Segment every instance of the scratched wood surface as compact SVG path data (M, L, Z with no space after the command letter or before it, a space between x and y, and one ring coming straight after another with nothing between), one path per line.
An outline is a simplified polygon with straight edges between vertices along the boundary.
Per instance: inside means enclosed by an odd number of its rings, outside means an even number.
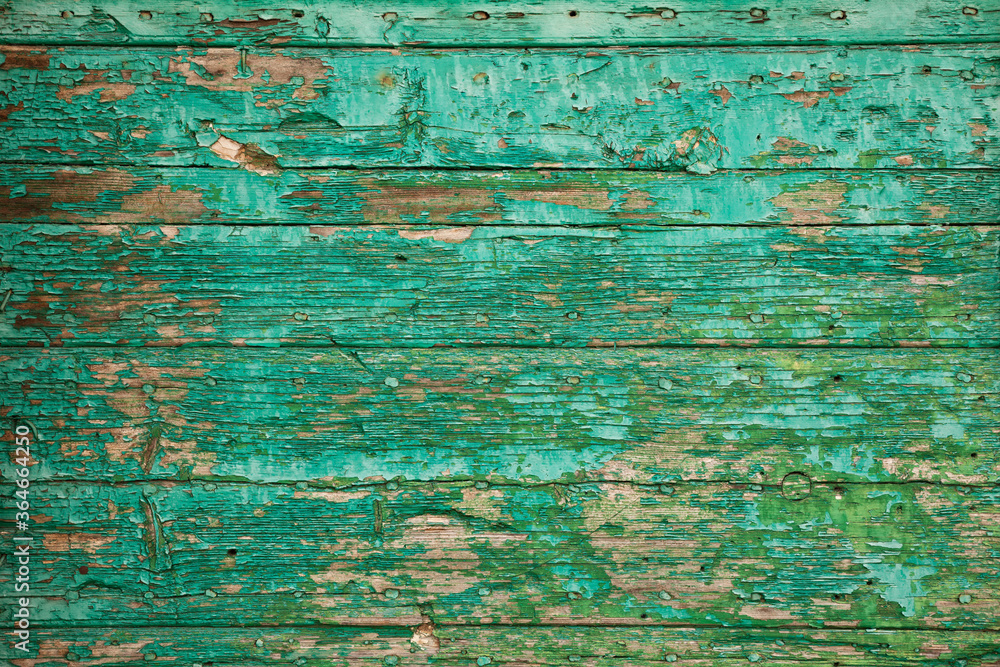
M995 0L752 4L720 0L637 7L608 0L366 3L325 0L293 6L239 3L0 0L0 420L33 430L33 643L28 655L0 645L0 658L18 667L151 664L234 665L747 665L1000 667L1000 354L1000 4ZM11 514L0 515L0 622L12 621ZM13 499L12 458L0 456L0 494Z
M14 163L0 170L0 222L138 225L331 225L345 227L389 225L489 226L494 225L600 227L627 225L793 226L960 225L989 226L1000 220L1000 176L994 170L810 170L722 171L708 176L669 171L573 170L345 170L331 169L283 170L265 176L244 169L215 169L64 166Z
M828 6L809 1L754 4L722 0L671 0L668 6L630 5L608 0L569 2L562 0L452 0L445 2L418 0L382 5L335 0L313 0L290 6L278 3L237 3L226 0L140 2L136 0L5 0L0 7L0 40L9 43L40 44L105 44L110 45L183 44L220 46L263 43L311 46L410 46L499 45L515 47L575 45L706 45L806 43L832 43L839 44L998 41L997 15L1000 10L998 0L913 0L895 3L838 0Z
M0 94L4 99L0 148L7 159L33 162L160 165L239 165L264 174L288 167L319 166L391 167L395 166L606 167L682 170L705 174L720 168L981 168L995 165L999 154L995 100L1000 91L1000 45L915 47L672 49L586 51L273 49L131 49L2 47Z
M678 480L738 481L775 484L786 474L800 471L817 480L992 484L1000 452L997 441L1000 362L992 349L955 351L677 350L524 350L206 349L143 349L8 351L0 366L5 382L19 391L4 404L5 415L21 415L47 436L37 444L39 478L114 481L150 479L236 479L264 483L322 480L341 485L398 479L548 483L611 480L651 483Z
M12 343L63 345L299 344L365 346L499 345L563 347L679 344L896 346L900 345L977 346L1000 344L1000 228L958 226L732 227L706 226L575 228L544 226L391 227L293 226L243 228L217 225L178 226L9 226L1 244L10 296L0 331Z
M70 600L39 604L40 621L68 617L79 625L141 625L151 620L198 626L215 617L214 625L331 623L363 625L419 617L420 612L455 623L676 623L763 627L796 623L938 629L979 625L996 630L1000 597L991 585L1000 571L996 556L1000 538L981 529L1000 520L1000 493L997 489L913 484L810 485L802 476L768 488L727 483L644 487L628 484L543 485L382 485L345 490L274 485L188 484L107 486L90 483L39 487L46 498L46 533L36 594L55 597L74 590ZM254 608L226 616L229 602ZM952 550L957 541L966 545L960 554Z
M94 628L77 635L60 629L42 629L40 657L60 665L67 654L81 661L133 667L163 660L175 664L196 664L199 659L216 666L277 665L313 666L356 665L363 667L402 665L442 665L448 667L499 665L537 666L569 663L590 667L693 665L743 666L754 663L764 664L859 667L937 666L962 663L982 667L995 666L1000 658L994 634L957 631L881 631L794 629L744 631L738 634L714 628L617 627L612 629L581 626L541 627L518 626L514 631L496 627L467 628L451 626L436 627L427 623L408 628L364 628L317 626L306 628L160 628L155 637L136 629L110 627Z

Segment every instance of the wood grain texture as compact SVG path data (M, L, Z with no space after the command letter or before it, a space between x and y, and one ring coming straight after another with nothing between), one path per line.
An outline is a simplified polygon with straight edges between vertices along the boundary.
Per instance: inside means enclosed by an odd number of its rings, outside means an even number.
M40 630L39 663L15 661L14 665L67 665L71 658L119 667L148 666L150 661L164 661L174 664L212 664L216 667L243 667L247 665L317 667L417 665L463 667L474 665L513 665L536 667L570 663L588 667L651 667L655 665L742 667L751 663L855 667L943 666L961 664L967 667L996 667L1000 662L996 634L958 631L864 631L836 629L748 630L692 628L601 628L574 626L501 628L440 626L416 622L413 627L352 628L348 627L270 628L154 627L143 630L110 627Z
M697 175L684 172L516 170L496 171L464 170L286 170L265 176L244 169L134 168L7 164L0 172L0 222L95 224L329 225L333 226L404 225L484 226L495 225L590 227L641 224L653 226L692 225L787 225L791 226L915 224L994 225L1000 220L1000 173L994 171L878 170L765 170Z
M295 344L367 346L497 345L583 347L624 345L988 346L1000 344L1000 228L963 226L727 227L706 226L575 228L556 226L506 227L348 227L335 225L276 227L87 225L8 227L2 240L4 274L0 288L10 292L0 330L9 344L59 345L266 345Z
M119 349L7 351L1 365L4 395L1 417L27 420L37 429L35 477L84 480L187 479L350 483L392 480L474 480L520 483L620 480L651 484L679 480L737 481L775 484L787 474L802 471L815 480L891 482L927 480L953 484L991 484L1000 477L998 438L998 356L993 349L950 351L681 350L375 350Z
M1000 64L1000 0L935 0L738 3L733 0L671 0L671 6L532 0L275 3L0 0L0 449L0 505L14 505L12 425L32 430L31 652L0 645L0 659L17 667L100 665L532 666L745 665L1000 667ZM12 535L21 527L0 511L0 626L14 622Z
M523 0L500 2L495 0L439 2L420 0L384 5L336 0L321 0L291 5L279 3L242 4L223 0L168 0L151 4L134 0L67 0L58 4L41 0L5 0L0 18L0 39L8 43L45 44L173 45L180 44L225 46L263 43L306 46L541 46L710 45L804 43L912 43L997 41L998 1L910 0L890 4L843 0L833 4L810 1L784 2L761 9L751 3L739 3L728 0L673 0L669 6L628 6L608 0L560 1Z
M803 625L858 628L997 629L1000 537L983 528L1000 523L1000 489L946 487L924 484L827 486L807 483L797 488L718 484L650 488L628 484L527 486L394 484L345 489L263 485L36 485L44 499L44 539L33 546L37 561L34 593L50 599L37 605L38 622L47 627L62 625L202 625L405 622L417 611L443 624L541 623L726 625L752 627ZM253 604L257 609L236 615L235 608Z
M302 166L607 167L708 172L725 168L892 168L995 167L998 162L998 46L972 45L905 47L630 50L589 51L241 49L128 49L3 47L0 68L0 94L5 100L0 145L4 159L48 163L241 166L262 173Z

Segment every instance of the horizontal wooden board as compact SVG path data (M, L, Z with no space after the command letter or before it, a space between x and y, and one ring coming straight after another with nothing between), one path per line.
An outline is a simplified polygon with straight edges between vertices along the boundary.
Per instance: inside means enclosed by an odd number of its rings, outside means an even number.
M443 46L670 45L813 43L848 44L995 41L998 37L995 17L1000 5L996 0L978 0L970 4L952 0L908 0L891 4L844 0L833 4L810 1L755 6L726 0L673 0L668 6L634 6L608 0L449 1L417 0L390 6L334 0L311 1L298 5L259 3L251 5L224 0L167 0L153 4L129 0L67 0L58 4L41 0L19 0L12 11L0 15L0 39L8 43L48 44L209 45L269 44L336 46L439 45Z
M301 166L605 167L708 172L719 168L996 167L999 159L995 100L1000 90L1000 45L969 46L565 51L417 50L62 48L3 47L0 68L0 151L6 160L58 163L241 166L262 173Z
M307 628L238 628L188 627L40 629L38 648L28 655L49 661L34 664L59 665L72 657L122 667L148 666L148 661L169 661L173 664L211 664L217 667L256 665L296 665L300 667L414 665L467 667L480 664L537 667L571 663L587 667L651 667L655 665L742 667L753 662L784 665L796 664L849 667L887 667L960 664L970 667L997 667L1000 663L996 634L981 632L818 629L755 630L716 628L597 628L576 626L499 628L439 626L430 621L412 627L340 628L319 626Z
M173 616L175 625L346 623L358 624L399 623L419 610L445 624L538 623L735 625L752 627L802 625L839 627L998 628L1000 537L991 529L1000 522L1000 489L915 484L826 486L800 478L775 487L719 484L659 488L625 484L525 486L396 484L344 489L242 484L35 485L34 596L65 596L68 603L38 602L38 624L52 628L67 611L75 625L161 624ZM257 609L246 614L234 612L253 600ZM4 569L0 582L11 583L12 573Z
M247 170L183 168L104 168L11 163L0 170L0 222L98 224L205 224L406 225L429 224L459 226L501 225L610 226L625 224L668 225L862 225L907 224L987 225L1000 221L1000 172L886 170L721 172L708 176L680 172L517 170L498 171L350 170L287 170L264 176Z
M66 345L293 344L367 346L495 345L580 347L625 345L988 346L1000 344L1000 227L957 226L731 227L706 226L575 228L556 226L477 227L345 226L307 226L9 226L2 239L6 317L0 327L7 344Z
M195 349L120 348L103 350L4 350L1 417L27 420L36 428L37 477L90 480L155 479L241 479L263 482L316 480L350 484L364 480L444 480L471 479L520 482L627 480L648 483L676 480L707 480L776 483L786 474L803 471L815 480L882 481L932 480L952 484L988 484L998 479L998 405L1000 360L994 349L952 351L674 350L509 350Z

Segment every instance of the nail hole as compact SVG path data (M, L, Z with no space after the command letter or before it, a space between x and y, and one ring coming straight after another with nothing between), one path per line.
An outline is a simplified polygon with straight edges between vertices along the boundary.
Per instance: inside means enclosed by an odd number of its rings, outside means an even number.
M978 9L973 7L965 6L962 11L964 15L972 16L976 16L978 13Z
M704 567L706 566L701 566L699 569L700 572L704 572L706 568Z
M237 549L233 548L229 548L227 552L229 556L235 556L237 553Z
M977 453L974 452L970 454L971 459L972 458L977 458Z
M301 10L292 10L291 15L295 18L300 18L304 17L304 12Z
M89 568L86 566L81 566L78 570L80 574L86 574L89 572Z
M576 10L572 10L568 13L570 17L574 18L578 16L578 12Z
M846 12L842 10L836 10L830 13L830 18L834 20L842 20L846 19Z
M922 66L921 71L923 74L927 74L931 73L932 69L930 66L924 65L926 66Z
M661 18L670 20L676 18L677 15L675 10L670 9L666 9L660 12L660 16Z
M840 600L841 598L842 597L838 594L835 594L832 596L834 600Z
M643 619L648 619L649 617L647 613L643 613L639 616Z
M491 16L487 12L483 11L477 11L472 14L472 18L475 20L486 20Z
M73 18L74 17L74 13L73 12L68 10L65 10L61 12L61 17L65 19Z
M766 10L759 8L752 8L750 11L750 15L754 18L765 18L767 13L766 14Z
M833 381L838 383L843 381L844 377L840 375L836 375L833 377Z
M404 262L408 261L408 259L406 256L399 254L395 255L395 259L399 261Z
M200 20L203 22L211 22L215 19L214 18L213 14L209 13L202 13L200 16Z
M149 11L145 11L145 10L139 12L139 18L143 20L150 20L152 17L152 13Z
M741 371L742 369L742 367L738 365L735 369L737 371Z
M985 396L982 395L977 398L978 401L985 401Z
M871 579L869 579L866 581L866 585L871 586L873 585L873 580Z
M387 22L391 22L398 19L398 14L394 12L387 12L382 15L383 20Z

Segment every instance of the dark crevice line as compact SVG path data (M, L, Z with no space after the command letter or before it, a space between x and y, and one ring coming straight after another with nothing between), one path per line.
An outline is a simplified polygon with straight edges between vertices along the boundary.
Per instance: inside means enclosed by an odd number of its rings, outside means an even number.
M32 485L58 486L86 484L110 489L147 486L190 488L210 484L215 486L264 487L320 492L362 490L382 491L390 484L395 485L392 491L415 490L428 487L451 487L460 489L485 480L474 477L459 477L440 480L388 480L384 482L361 482L345 484L317 484L306 481L267 481L233 480L220 477L193 476L182 479L174 478L159 478L112 481L84 478L58 479L32 478ZM520 482L507 479L502 481L488 481L488 488L541 489L578 487L582 489L602 485L610 485L636 488L665 495L688 488L699 488L728 486L780 492L782 485L780 481L776 483L763 483L744 480L705 480L691 479L655 482L638 482L626 480L592 479L581 481L552 480L535 482ZM963 483L927 480L923 479L893 481L820 480L810 478L812 485L834 487L873 487L884 486L907 487L930 487L1000 491L1000 479L993 483ZM0 483L0 489L17 487L11 482Z
M993 345L962 345L958 344L922 346L914 345L849 345L769 344L765 345L715 344L666 344L632 345L627 344L592 346L580 345L439 344L433 343L426 345L380 345L291 343L248 345L237 346L224 342L216 343L171 345L173 344L126 345L111 343L92 343L68 346L39 345L28 342L20 343L7 342L0 345L0 350L45 350L71 354L93 350L98 351L119 350L124 353L142 350L168 350L188 352L199 350L248 350L263 351L267 350L374 351L397 351L401 352L443 350L452 350L492 352L561 352L634 350L639 351L727 350L735 352L751 351L764 352L771 350L805 350L817 352L830 352L853 351L857 353L895 351L911 354L942 352L977 351L1000 349L1000 343Z
M337 221L338 212L332 210L329 215L309 222L256 221L235 216L225 221L170 223L151 220L130 223L80 220L76 222L50 221L29 219L19 220L0 220L0 224L24 227L63 227L70 229L85 227L121 227L125 226L144 227L206 228L215 227L277 227L289 229L299 227L305 230L328 223L359 230L370 229L425 227L461 227L489 230L509 230L515 228L525 228L536 232L540 230L571 232L578 229L618 231L640 234L645 232L658 233L674 229L690 229L725 228L739 230L751 228L781 230L808 229L865 229L887 227L983 228L992 231L1000 230L1000 224L988 222L926 222L885 221L866 223L842 222L838 224L822 223L773 222L709 223L679 222L648 220L611 224L598 222L584 223L534 224L516 221L487 224L458 221L450 222L423 221L382 223L369 221L362 221L346 224ZM553 233L547 237L539 237L533 234L531 238L559 238L570 235ZM517 233L480 240L518 238ZM614 241L619 239L609 238L591 238L592 241Z
M491 166L486 164L465 167L456 165L423 165L375 166L369 167L350 165L280 167L281 172L314 171L369 171L383 173L398 172L419 172L452 171L473 176L494 174L499 170L508 173L530 173L591 172L597 174L619 175L631 172L682 174L698 180L708 180L727 174L745 175L808 174L814 172L856 174L860 175L875 174L919 175L928 174L962 175L975 174L1000 174L1000 167L932 167L924 168L876 167L866 169L858 167L756 168L724 168L707 175L689 172L682 168L673 169L627 168L602 166L582 167L569 166L548 168ZM119 167L129 167L139 170L203 170L240 172L242 168L238 166L198 164L189 165L151 164L131 162L34 162L22 160L8 161L0 159L0 167L19 167L32 170L37 174L45 174L48 169L53 171L75 167L92 168L96 166Z
M923 174L999 174L1000 168L975 165L946 168L916 168L908 169L885 167L866 169L855 167L813 167L800 169L774 168L720 169L708 175L697 174L680 167L669 169L646 167L580 166L568 166L532 168L483 163L472 165L393 165L389 166L325 165L281 166L273 176L280 176L281 172L348 171L384 173L396 171L405 172L451 172L470 174L502 171L513 172L599 172L619 174L634 172L650 174L683 174L695 179L708 179L721 174L753 174L806 173L815 172L852 174L908 174L912 176ZM10 162L0 161L0 167L17 166L38 170L74 168L128 168L141 170L168 169L184 170L191 169L240 171L241 167L233 166L197 164L189 165L166 164L155 162L137 162L102 160L67 162L30 161L19 160Z
M54 41L47 39L18 39L15 34L0 34L5 46L84 49L91 48L107 48L130 49L138 48L170 50L178 47L200 49L223 49L247 47L276 50L286 49L318 50L336 52L366 49L380 50L397 49L418 53L431 50L448 51L486 52L504 50L523 52L550 51L607 50L612 53L628 49L721 51L733 49L746 49L779 47L791 50L886 47L975 47L1000 43L1000 37L991 34L971 39L921 38L917 36L884 40L861 40L842 42L817 39L771 39L732 41L723 41L720 37L688 38L690 43L682 41L667 44L640 41L609 44L605 41L562 42L558 41L523 42L467 43L421 41L407 42L351 42L331 39L325 45L316 40L301 40L291 39L277 44L272 41L282 37L277 35L256 40L221 40L208 44L190 37L168 42L137 39L128 39L120 41L90 40L83 42Z
M614 617L608 617L608 623L587 624L574 619L563 623L545 622L512 623L494 622L486 625L433 620L435 626L480 632L495 628L506 628L607 630L611 634L618 627L677 630L688 630L693 632L719 630L738 635L769 634L787 630L802 634L861 635L887 630L895 633L946 634L971 633L1000 636L1000 629L985 627L932 627L896 626L880 624L869 627L846 628L842 627L806 626L799 624L736 626L719 624L661 623ZM215 623L132 625L122 624L114 626L88 624L76 622L71 625L57 625L46 619L40 619L38 632L59 631L71 631L80 629L129 632L139 632L162 628L167 629L196 630L202 628L231 630L235 632L248 631L281 632L286 629L290 631L300 629L332 629L356 631L360 634L385 630L412 629L423 621L396 623L365 623L351 624L322 622L267 624L227 624ZM419 611L420 602L404 605L414 609L414 616L427 616ZM274 593L255 593L237 597L252 597L281 596ZM62 596L36 595L37 599L62 600ZM0 597L4 602L11 603L16 597ZM790 637L784 636L785 641L790 641ZM937 664L931 659L928 664ZM949 652L949 657L957 656Z

